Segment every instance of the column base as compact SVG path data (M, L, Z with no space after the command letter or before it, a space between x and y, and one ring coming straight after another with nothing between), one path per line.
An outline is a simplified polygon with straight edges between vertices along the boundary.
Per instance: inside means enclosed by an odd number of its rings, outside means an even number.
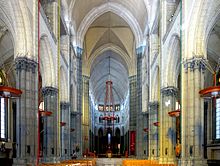
M150 156L149 159L152 160L158 160L159 162L159 157L157 156Z
M31 166L35 166L36 164L36 158L30 158L26 159L22 158L14 158L13 161L13 166L28 166L26 165Z
M178 166L207 166L207 160L199 158L188 158L186 159L180 159L178 162Z
M70 160L71 158L71 156L61 156L60 160Z
M59 157L43 157L41 160L42 163L60 163L61 158Z
M166 157L160 157L159 160L159 164L176 164L177 163L177 159L176 158Z
M141 159L145 159L149 158L145 155L136 155L136 157L134 158Z

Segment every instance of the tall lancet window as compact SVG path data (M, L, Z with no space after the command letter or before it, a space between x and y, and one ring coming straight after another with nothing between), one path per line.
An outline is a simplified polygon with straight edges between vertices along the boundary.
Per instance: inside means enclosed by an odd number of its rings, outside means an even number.
M6 110L5 103L6 105L5 100L4 98L1 98L1 102L0 100L1 104L0 119L1 117L0 121L1 119L1 125L0 128L1 126L0 130L1 134L1 139L6 139Z
M219 98L217 99L216 100L216 139L220 139L220 98Z
M0 109L0 138L1 140L5 140L6 139L6 135L7 129L6 131L7 120L6 115L7 117L6 111L7 107L6 98L0 97L0 106L1 104ZM3 71L0 70L0 86L4 86L6 82L3 72Z

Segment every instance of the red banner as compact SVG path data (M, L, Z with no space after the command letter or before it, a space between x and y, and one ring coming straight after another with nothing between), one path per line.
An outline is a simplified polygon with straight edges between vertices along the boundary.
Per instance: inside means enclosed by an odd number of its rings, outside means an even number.
M136 131L130 131L130 155L135 155L135 145L136 135Z

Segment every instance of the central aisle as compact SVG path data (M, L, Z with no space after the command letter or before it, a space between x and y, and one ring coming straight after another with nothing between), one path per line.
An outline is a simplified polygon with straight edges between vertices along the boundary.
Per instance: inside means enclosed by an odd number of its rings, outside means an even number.
M124 159L118 158L97 158L96 162L96 166L122 166L122 160Z

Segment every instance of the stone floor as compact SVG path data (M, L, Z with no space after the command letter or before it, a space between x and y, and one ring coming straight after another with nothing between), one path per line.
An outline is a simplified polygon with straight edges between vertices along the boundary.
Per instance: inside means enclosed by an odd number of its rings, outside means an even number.
M96 166L122 166L122 160L124 159L118 158L97 158L96 162Z

